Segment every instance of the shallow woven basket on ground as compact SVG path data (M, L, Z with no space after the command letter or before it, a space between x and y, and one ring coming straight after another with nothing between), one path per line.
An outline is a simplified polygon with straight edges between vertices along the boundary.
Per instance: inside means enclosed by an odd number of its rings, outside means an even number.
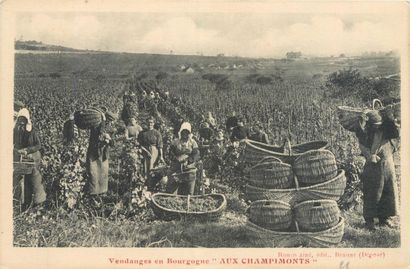
M331 151L323 149L318 150L312 150L304 153L297 157L294 162L293 166L293 170L297 178L300 185L311 185L319 183L324 182L333 178L337 175L337 167L336 160L334 155Z
M101 123L103 119L103 115L102 111L92 108L88 108L90 109L85 109L77 111L74 114L74 121L78 128L83 129L89 129L98 127Z
M322 231L314 232L284 232L272 231L259 226L252 222L248 220L246 224L246 228L253 234L258 237L264 240L272 240L274 247L295 247L299 246L316 247L331 247L335 246L341 242L343 237L344 231L344 219L341 217L336 225L328 229Z
M281 162L273 161L275 162L269 162L265 161L254 166L250 169L249 180L250 185L262 188L273 189L281 189L290 188L295 185L294 176L291 165Z
M292 164L295 159L301 154L310 150L324 149L328 146L328 142L324 141L313 141L305 143L293 145L291 147L291 154L284 154L284 148L263 143L247 139L245 142L245 148L243 153L245 162L254 165L262 159L266 157L275 157L288 164Z
M219 219L225 209L227 204L226 197L222 194L193 195L177 195L165 193L157 193L152 196L151 206L155 215L159 218L165 220L188 220L211 221L215 221ZM199 198L210 197L218 201L218 208L205 212L197 212L178 210L167 208L158 203L156 200L159 197L177 198L182 198L187 200L187 205L189 199L195 199Z
M260 200L252 203L249 208L249 217L252 222L264 228L276 231L281 231L288 230L292 223L293 219L292 211L291 206L287 203L281 201L273 200Z
M334 226L338 223L340 216L340 211L338 207L337 202L333 200L321 199L323 200L315 200L307 201L299 203L294 206L294 212L295 220L298 224L300 231L314 232L318 231L325 230Z
M264 200L279 200L293 205L297 203L309 200L329 199L334 200L338 200L343 193L346 186L346 179L344 170L340 169L336 177L332 179L325 182L306 187L295 188L289 189L267 189L255 187L256 186L246 185L246 193L247 199L251 201Z

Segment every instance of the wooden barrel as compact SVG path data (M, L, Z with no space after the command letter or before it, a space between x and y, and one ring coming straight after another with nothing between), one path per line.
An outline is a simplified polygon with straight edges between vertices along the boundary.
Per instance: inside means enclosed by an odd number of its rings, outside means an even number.
M340 211L338 207L337 202L333 200L310 200L295 205L294 208L295 219L299 226L300 231L315 232L325 230L330 228L336 225L339 221L340 215Z
M260 200L252 203L251 204L249 209L250 215L249 217L252 222L262 227L275 231L282 231L287 230L291 226L293 217L291 207L288 203L276 200Z
M337 167L336 160L334 155L331 151L322 149L320 150L313 150L302 154L298 157L296 159L293 166L293 170L299 182L303 186L307 186L327 181L337 176Z
M102 112L95 109L85 109L77 111L74 114L74 121L78 128L83 129L89 129L98 127L101 123L103 119L103 117Z
M275 162L263 162L256 165L252 167L250 171L249 184L256 187L271 189L282 189L291 188L294 184L294 176L291 165L285 163L279 162L273 161Z

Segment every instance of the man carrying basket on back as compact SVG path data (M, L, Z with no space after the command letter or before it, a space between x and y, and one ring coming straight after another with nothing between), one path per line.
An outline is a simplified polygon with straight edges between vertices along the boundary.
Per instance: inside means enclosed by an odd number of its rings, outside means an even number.
M379 226L384 226L393 227L389 217L397 215L398 206L397 203L398 196L393 154L396 150L396 147L392 140L399 137L399 132L398 125L395 124L393 116L388 114L384 120L377 111L373 111L361 120L360 127L356 132L362 154L366 159L366 163L361 177L363 184L364 204L363 213L367 229L374 230L374 218L379 218Z

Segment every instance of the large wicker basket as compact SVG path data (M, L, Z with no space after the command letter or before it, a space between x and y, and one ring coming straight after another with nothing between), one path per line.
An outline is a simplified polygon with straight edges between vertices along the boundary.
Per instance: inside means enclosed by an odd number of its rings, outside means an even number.
M211 221L215 221L219 219L225 209L227 204L226 197L222 194L193 195L177 195L165 193L157 193L152 196L151 208L152 206L153 211L158 218L165 220L188 220ZM207 198L207 197L216 200L218 204L217 208L206 212L190 211L189 204L192 199ZM171 199L175 198L180 199L186 199L187 206L187 210L177 210L170 208L168 208L158 203L158 197L165 197Z
M340 211L338 207L337 202L333 200L312 200L299 203L294 206L294 212L295 220L298 224L300 231L314 232L328 229L334 226L338 223L340 216Z
M401 114L401 107L400 102L391 104L385 107L381 105L380 109L375 109L374 105L375 105L376 98L373 102L373 109L366 109L356 108L345 106L339 106L337 109L337 113L340 123L345 129L349 131L356 132L360 127L360 118L372 113L378 111L382 117L383 121L388 120L388 115L392 116L396 121L400 122Z
M302 154L295 159L293 166L293 170L300 184L305 186L319 183L324 182L333 178L337 175L337 167L336 160L334 155L331 151L322 149L320 150L312 150Z
M293 219L292 211L291 206L287 203L281 201L273 200L259 200L251 203L249 210L249 217L252 222L264 228L276 231L281 231L288 230L292 223Z
M346 179L344 170L340 169L337 176L334 178L325 182L306 187L295 188L289 189L267 189L255 187L256 186L246 185L246 193L247 199L251 201L262 200L279 200L293 205L297 203L309 200L329 199L334 200L338 200L343 193L346 186Z
M358 108L355 108L347 106L340 106L338 107L337 108L337 115L340 123L346 130L354 132L358 130L360 127L360 118L366 115L367 110Z
M85 109L77 111L74 114L74 121L78 128L83 129L88 129L95 128L99 126L103 120L103 115L102 111L92 108L88 108L90 109Z
M293 145L291 147L291 154L284 154L284 148L263 143L247 139L245 142L244 157L244 161L254 165L262 159L270 156L275 157L288 164L292 164L295 159L301 154L310 150L324 149L328 146L328 142L324 141L313 141L305 143Z
M249 184L257 187L271 189L283 189L290 188L295 185L294 176L291 165L285 163L279 162L269 162L265 162L259 163L251 168L250 171Z
M288 232L272 231L259 226L252 222L248 220L246 224L248 231L260 238L265 240L267 239L272 240L275 247L295 247L299 246L316 247L333 247L341 242L344 234L344 219L341 217L336 225L328 229L316 232L302 232L298 231L292 232Z

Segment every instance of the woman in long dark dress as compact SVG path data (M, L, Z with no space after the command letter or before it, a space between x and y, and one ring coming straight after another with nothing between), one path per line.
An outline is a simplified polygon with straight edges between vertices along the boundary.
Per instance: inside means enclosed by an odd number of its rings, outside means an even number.
M42 204L46 199L46 194L42 180L42 176L40 173L39 168L41 161L41 152L40 154L41 145L40 138L36 130L32 128L29 112L25 107L18 112L16 125L13 132L14 154L14 161L19 161L20 156L26 157L34 161L35 165L31 173L24 175L24 198L23 210L28 208L32 204L36 206ZM14 175L13 178L14 184L17 185L18 175Z
M363 184L364 203L363 214L366 224L366 228L370 230L375 230L374 218L378 218L380 226L385 226L392 227L390 217L397 215L398 211L397 199L398 201L397 185L393 155L396 149L393 139L399 138L399 128L391 114L385 120L376 112L369 115L368 119L362 119L361 126L356 132L362 154L367 159L361 177Z
M115 120L115 115L107 111L104 121L97 127L90 130L90 137L86 160L86 167L88 175L87 188L88 194L93 195L98 195L106 193L108 190L108 181L109 159L109 150L114 144L114 142L107 131L107 125L111 122Z

